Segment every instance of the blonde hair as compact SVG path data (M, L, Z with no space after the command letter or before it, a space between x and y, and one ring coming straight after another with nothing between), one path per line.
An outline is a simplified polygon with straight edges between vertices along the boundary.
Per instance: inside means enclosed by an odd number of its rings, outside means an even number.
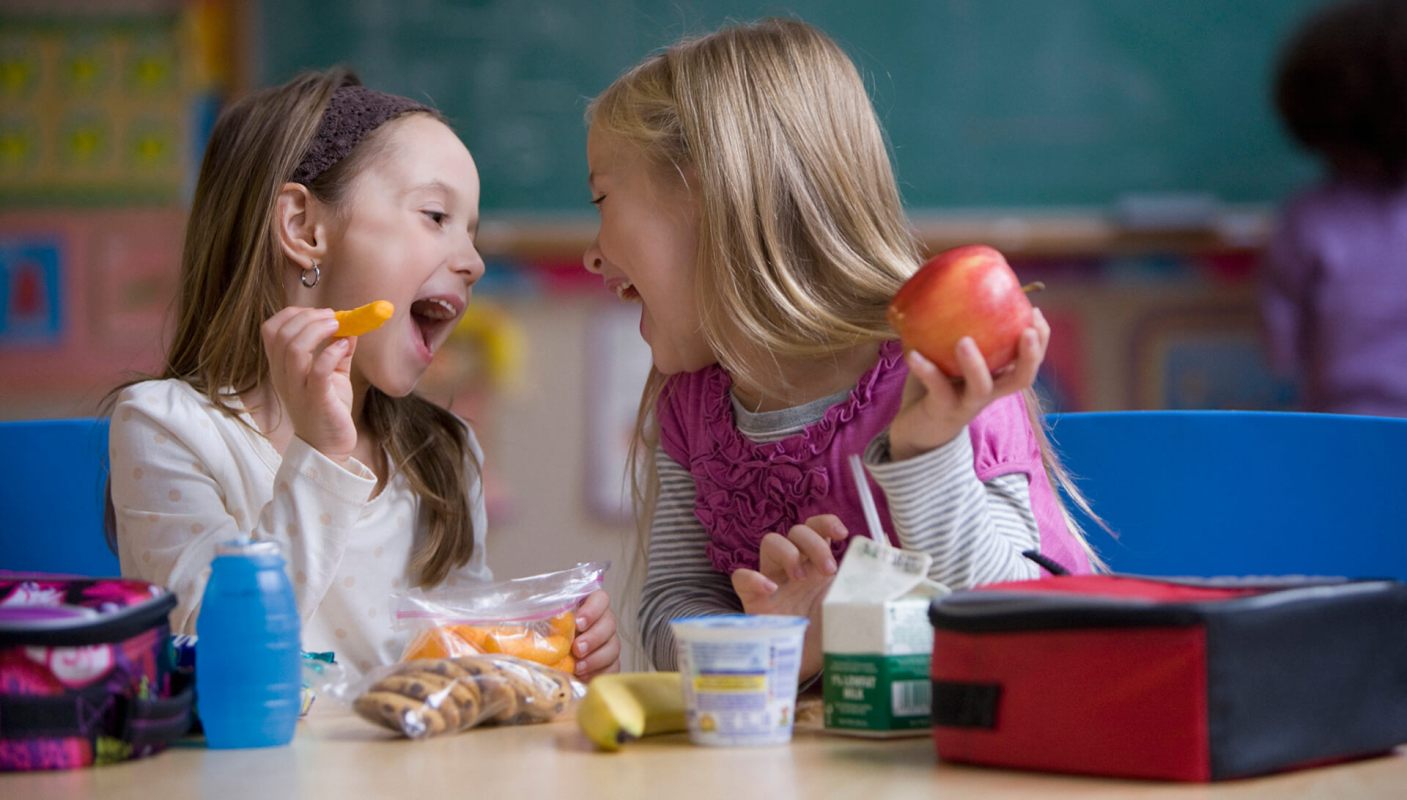
M281 273L287 267L274 224L276 199L307 150L335 89L360 83L352 72L338 68L301 74L283 86L258 91L227 109L217 121L204 155L186 227L174 334L160 378L183 380L205 394L213 405L236 419L239 411L230 392L245 393L268 380L268 365L259 332L262 322L287 305ZM429 533L417 546L409 567L425 588L443 582L452 568L468 563L473 548L472 521L466 498L466 459L478 470L462 422L451 413L415 395L395 399L371 387L362 408L369 431L386 447L393 467L401 469L421 501L421 513ZM318 200L340 211L358 174L385 146L390 121L369 134L349 155L306 186Z
M672 45L623 74L590 103L585 117L592 132L636 147L665 176L690 176L700 224L696 274L702 332L722 367L738 381L759 385L772 370L754 356L759 350L774 359L824 356L844 347L895 338L886 318L887 304L920 262L919 248L905 215L883 135L861 77L842 48L818 29L794 19L772 19L735 25ZM638 534L647 541L658 490L654 459L660 436L654 411L665 386L665 377L652 369L641 398L629 470ZM1029 390L1025 399L1050 477L1088 508L1049 448L1039 399ZM1084 538L1067 512L1067 524L1084 545ZM742 352L740 342L757 350Z

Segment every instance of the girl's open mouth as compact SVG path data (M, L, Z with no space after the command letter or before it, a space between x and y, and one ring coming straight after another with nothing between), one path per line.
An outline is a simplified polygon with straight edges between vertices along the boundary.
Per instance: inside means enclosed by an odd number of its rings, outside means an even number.
M434 353L437 345L442 342L463 311L464 301L460 298L443 295L418 299L411 304L410 310L411 318L420 333L424 347L429 353Z
M627 280L613 280L607 283L607 287L616 294L620 300L630 302L640 302L640 293L634 288L633 283Z

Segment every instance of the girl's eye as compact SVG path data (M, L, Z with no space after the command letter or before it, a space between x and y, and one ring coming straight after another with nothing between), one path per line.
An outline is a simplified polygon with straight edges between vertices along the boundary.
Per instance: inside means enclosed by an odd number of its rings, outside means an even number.
M423 212L428 217L438 226L442 226L448 218L448 214L445 212L429 210Z
M590 200L591 203L599 207L602 202L607 196L603 193L601 196L595 197Z

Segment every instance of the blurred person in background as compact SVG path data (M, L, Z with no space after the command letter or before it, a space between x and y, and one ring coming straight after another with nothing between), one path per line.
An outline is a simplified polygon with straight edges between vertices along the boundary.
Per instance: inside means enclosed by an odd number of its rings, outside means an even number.
M1261 282L1261 307L1273 366L1297 379L1306 410L1407 417L1407 3L1402 0L1354 0L1330 5L1309 18L1283 49L1275 80L1274 101L1288 132L1325 164L1325 178L1287 202L1268 247Z

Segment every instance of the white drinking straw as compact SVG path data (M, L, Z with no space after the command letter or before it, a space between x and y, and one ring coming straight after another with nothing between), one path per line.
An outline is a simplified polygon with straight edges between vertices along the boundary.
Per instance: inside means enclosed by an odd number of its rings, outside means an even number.
M859 454L852 454L849 458L852 475L861 501L865 519L870 534L873 540L881 544L888 544L881 525L872 493Z

